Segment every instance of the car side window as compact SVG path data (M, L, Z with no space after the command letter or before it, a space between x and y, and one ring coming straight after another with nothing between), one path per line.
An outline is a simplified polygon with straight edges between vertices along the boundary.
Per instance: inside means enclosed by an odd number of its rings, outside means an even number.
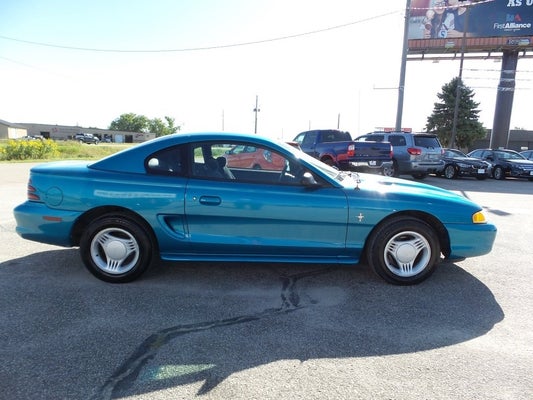
M146 171L150 174L176 176L182 176L185 174L183 152L183 147L172 147L160 151L149 156L145 161L145 165Z
M243 143L225 143L209 142L194 144L191 149L192 171L192 177L201 179L218 180L225 180L238 182L300 185L304 170L300 163L295 160L289 159L271 148Z
M397 135L390 135L388 139L392 146L406 146L406 142L405 137Z

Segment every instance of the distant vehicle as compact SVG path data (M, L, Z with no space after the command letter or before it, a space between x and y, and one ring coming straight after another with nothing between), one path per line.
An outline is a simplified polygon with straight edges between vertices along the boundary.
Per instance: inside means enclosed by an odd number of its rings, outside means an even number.
M479 180L485 179L491 176L492 168L491 164L485 161L475 158L469 157L464 153L456 149L444 149L443 159L445 163L444 170L436 175L443 176L448 179L452 179L464 176L474 177Z
M77 140L81 143L92 144L98 144L100 140L97 137L90 133L80 133L75 135L75 140Z
M373 142L359 143L353 141L349 133L337 130L312 130L299 133L293 140L300 146L302 151L331 166L333 166L341 170L375 171L382 172L384 168L390 167L392 158L392 148L389 143Z
M223 155L226 159L226 164L228 168L243 168L260 169L280 171L285 167L284 158L280 157L268 150L249 145L235 145Z
M44 136L40 135L30 135L22 137L21 136L20 140L24 140L29 141L38 140L43 141L45 140Z
M533 160L533 150L526 150L524 151L520 151L522 152L518 153L524 157L529 160Z
M358 142L373 141L383 142L382 141L390 142L393 148L393 163L391 169L383 171L387 175L396 177L405 174L409 174L418 179L422 179L431 173L440 173L444 168L444 162L442 159L443 149L436 135L424 133L396 132L382 132L380 131L367 134L354 139Z
M487 161L492 165L492 177L498 180L502 180L508 177L526 178L531 181L533 181L533 161L527 159L514 150L502 149L492 150L494 149L478 149L468 153L468 157L473 157Z
M27 200L15 208L16 232L25 239L66 247L79 246L81 258L89 271L101 280L118 283L135 280L158 260L195 262L204 261L356 264L363 260L385 281L402 285L416 284L429 277L442 259L452 262L489 253L496 237L496 227L485 219L483 208L460 194L420 183L371 174L339 171L285 143L275 142L262 136L213 132L205 133L168 135L142 143L97 161L55 161L34 166L30 171ZM228 149L240 146L256 148L260 158L269 153L273 160L282 160L283 170L256 169L252 166L228 168L225 164Z

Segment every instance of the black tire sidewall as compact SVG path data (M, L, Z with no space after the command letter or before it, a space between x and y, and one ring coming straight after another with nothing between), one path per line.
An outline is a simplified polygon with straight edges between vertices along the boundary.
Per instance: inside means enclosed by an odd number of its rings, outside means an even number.
M456 174L456 168L452 165L447 165L444 170L444 175L447 179L451 179L455 178ZM451 168L453 172L449 177L447 171Z
M411 285L419 283L426 279L433 273L440 256L440 245L437 235L431 226L425 222L416 218L406 217L400 217L388 223L378 226L369 239L366 254L366 258L371 269L381 277L388 282L399 285ZM431 250L431 257L426 268L416 275L409 277L400 277L389 270L386 265L384 259L384 253L385 247L391 238L401 232L413 231L423 236L429 243Z
M140 225L131 219L127 217L116 214L112 216L104 216L90 223L86 229L80 240L80 254L85 267L96 277L104 281L114 283L121 283L130 282L136 279L146 271L150 265L152 260L152 246L148 235ZM91 243L95 236L102 230L112 228L122 229L130 233L136 239L139 249L139 258L133 268L122 274L110 274L100 269L94 262L91 256Z

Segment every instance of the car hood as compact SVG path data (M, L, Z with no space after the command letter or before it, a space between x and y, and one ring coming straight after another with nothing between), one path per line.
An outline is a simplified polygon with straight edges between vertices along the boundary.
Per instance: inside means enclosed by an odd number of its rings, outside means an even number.
M443 159L451 161L461 162L472 163L485 163L484 161L477 158L469 157L444 157Z
M425 204L429 206L446 203L454 203L472 206L472 207L478 210L482 208L463 196L445 189L419 182L398 178L387 177L374 174L359 174L359 181L354 178L345 180L341 182L345 189L349 189L348 193L354 192L356 196L372 198L383 200L388 200L405 204L417 203L418 204Z
M526 166L531 167L529 166L533 166L533 161L527 160L515 160L511 159L509 160L505 160L509 163L513 165Z

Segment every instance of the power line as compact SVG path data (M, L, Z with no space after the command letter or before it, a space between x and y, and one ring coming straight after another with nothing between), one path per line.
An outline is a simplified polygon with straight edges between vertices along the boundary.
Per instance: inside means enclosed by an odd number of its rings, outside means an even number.
M65 50L69 50L93 52L118 53L164 53L181 52L204 51L246 46L261 44L291 39L322 33L329 31L340 29L381 18L392 15L397 14L402 11L395 11L343 24L306 32L274 38L245 42L222 45L217 45L202 47L179 48L171 49L156 49L152 50L146 49L135 49L131 50L115 49L90 48L73 46L69 46L26 40L0 35L0 39L38 46L56 48Z

